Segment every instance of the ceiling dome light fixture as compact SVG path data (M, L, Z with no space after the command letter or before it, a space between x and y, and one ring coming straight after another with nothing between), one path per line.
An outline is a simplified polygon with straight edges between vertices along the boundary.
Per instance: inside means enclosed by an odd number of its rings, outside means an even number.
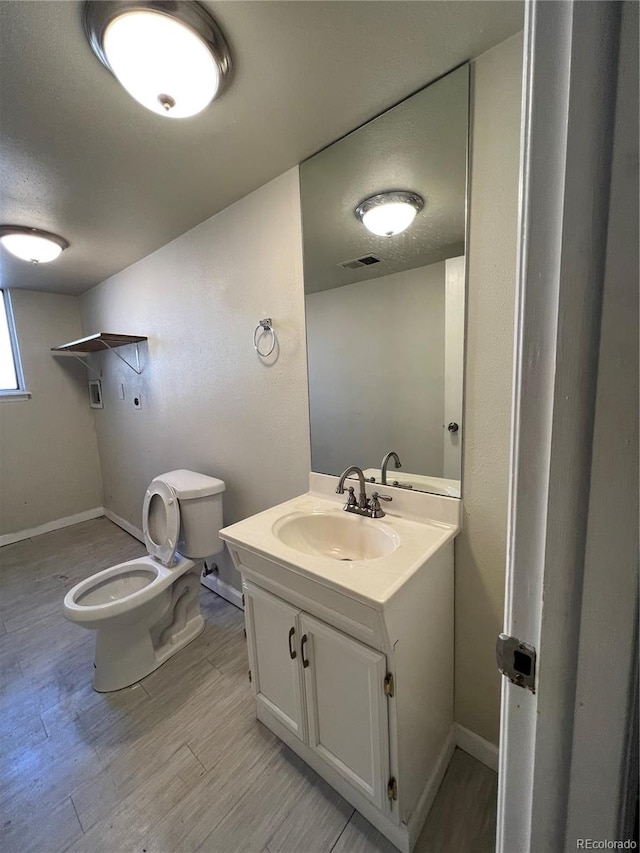
M155 113L172 118L190 117L202 111L223 89L230 77L231 61L229 49L220 28L208 12L194 0L86 0L84 7L84 28L93 51L135 100Z
M52 262L69 246L68 241L57 235L36 228L8 225L0 225L0 243L12 254L18 258L35 264Z
M407 229L413 221L416 215L424 206L424 199L416 193L407 191L391 191L375 195L361 202L355 209L355 214L370 232L376 235L390 237L396 235Z

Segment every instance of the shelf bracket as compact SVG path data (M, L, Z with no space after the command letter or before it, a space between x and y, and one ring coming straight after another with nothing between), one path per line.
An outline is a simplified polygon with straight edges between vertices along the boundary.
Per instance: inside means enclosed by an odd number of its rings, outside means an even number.
M102 377L102 369L98 370L82 357L74 353L68 353L71 355L83 365L89 372L93 373L100 378Z
M99 341L107 350L111 351L124 363L133 371L138 375L141 375L142 371L140 366L139 349L137 341L134 343L135 351L135 357L136 367L132 364L119 353L114 347L110 346L108 342L104 341Z

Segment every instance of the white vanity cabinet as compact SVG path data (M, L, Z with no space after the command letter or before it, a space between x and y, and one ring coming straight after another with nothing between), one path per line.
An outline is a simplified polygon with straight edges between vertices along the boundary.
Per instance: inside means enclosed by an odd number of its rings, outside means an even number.
M384 685L387 672L385 655L368 647L251 583L244 581L246 625L253 688L259 708L258 717L268 724L272 717L301 740L319 759L380 810L384 810L389 776L388 712Z
M402 851L408 853L416 841L453 750L453 547L450 543L431 559L429 571L415 574L381 610L328 587L247 549L231 544L230 551L242 577L251 684L256 698L256 717L289 746Z
M410 853L419 835L454 748L453 701L453 540L459 528L459 501L450 498L394 492L395 517L388 512L383 521L346 515L335 489L335 479L312 474L313 491L221 530L242 581L250 670L258 718L403 852ZM356 548L360 536L383 553L346 558L336 548L350 533ZM296 537L291 536L292 524L298 525Z

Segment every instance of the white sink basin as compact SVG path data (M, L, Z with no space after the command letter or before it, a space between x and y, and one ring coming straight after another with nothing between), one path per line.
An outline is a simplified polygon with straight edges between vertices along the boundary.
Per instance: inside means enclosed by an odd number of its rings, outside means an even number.
M277 584L303 586L308 581L330 588L376 608L384 607L408 581L428 564L432 557L453 540L460 527L460 501L408 490L393 489L393 504L383 507L388 513L381 519L372 519L345 512L343 508L344 497L335 493L337 478L318 474L311 474L311 491L224 528L219 535L229 546L234 563L247 578L255 575Z
M353 561L374 560L389 554L396 550L400 542L398 535L390 528L376 520L348 513L343 512L294 512L279 519L273 526L273 534L281 542L289 547L306 554L327 557L337 561Z

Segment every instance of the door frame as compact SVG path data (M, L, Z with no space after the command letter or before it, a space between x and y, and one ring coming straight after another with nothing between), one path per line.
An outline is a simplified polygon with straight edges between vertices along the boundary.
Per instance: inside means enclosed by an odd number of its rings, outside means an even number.
M615 295L604 289L613 258L607 255L611 168L621 12L621 3L527 0L525 22L513 412L504 630L538 649L536 694L502 681L497 853L576 850L574 831L584 828L584 837L617 838L624 831L619 792L604 790L580 768L580 755L593 749L600 725L624 719L622 752L628 751L634 654L634 583L637 601L635 558L617 547L608 530L594 522L607 471L596 464L605 452L627 459L627 479L637 481L637 464L633 473L633 454L637 452L637 332L623 345L623 359L609 336L600 337L604 306L626 296L637 307L637 272L620 281ZM630 418L607 433L601 429L607 390L599 379L615 360L620 383L631 391L617 408ZM613 596L609 607L586 606L606 571L614 588L619 578L628 601ZM603 747L598 756L612 779L621 780L620 753ZM610 494L610 512L628 518L634 504L633 485L624 498ZM589 563L603 545L611 546L614 566ZM588 640L595 637L600 647L599 671L594 668ZM609 700L606 708L597 705L604 677ZM612 613L619 613L618 631L610 631ZM615 659L614 674L602 663ZM626 192L635 192L633 176Z

